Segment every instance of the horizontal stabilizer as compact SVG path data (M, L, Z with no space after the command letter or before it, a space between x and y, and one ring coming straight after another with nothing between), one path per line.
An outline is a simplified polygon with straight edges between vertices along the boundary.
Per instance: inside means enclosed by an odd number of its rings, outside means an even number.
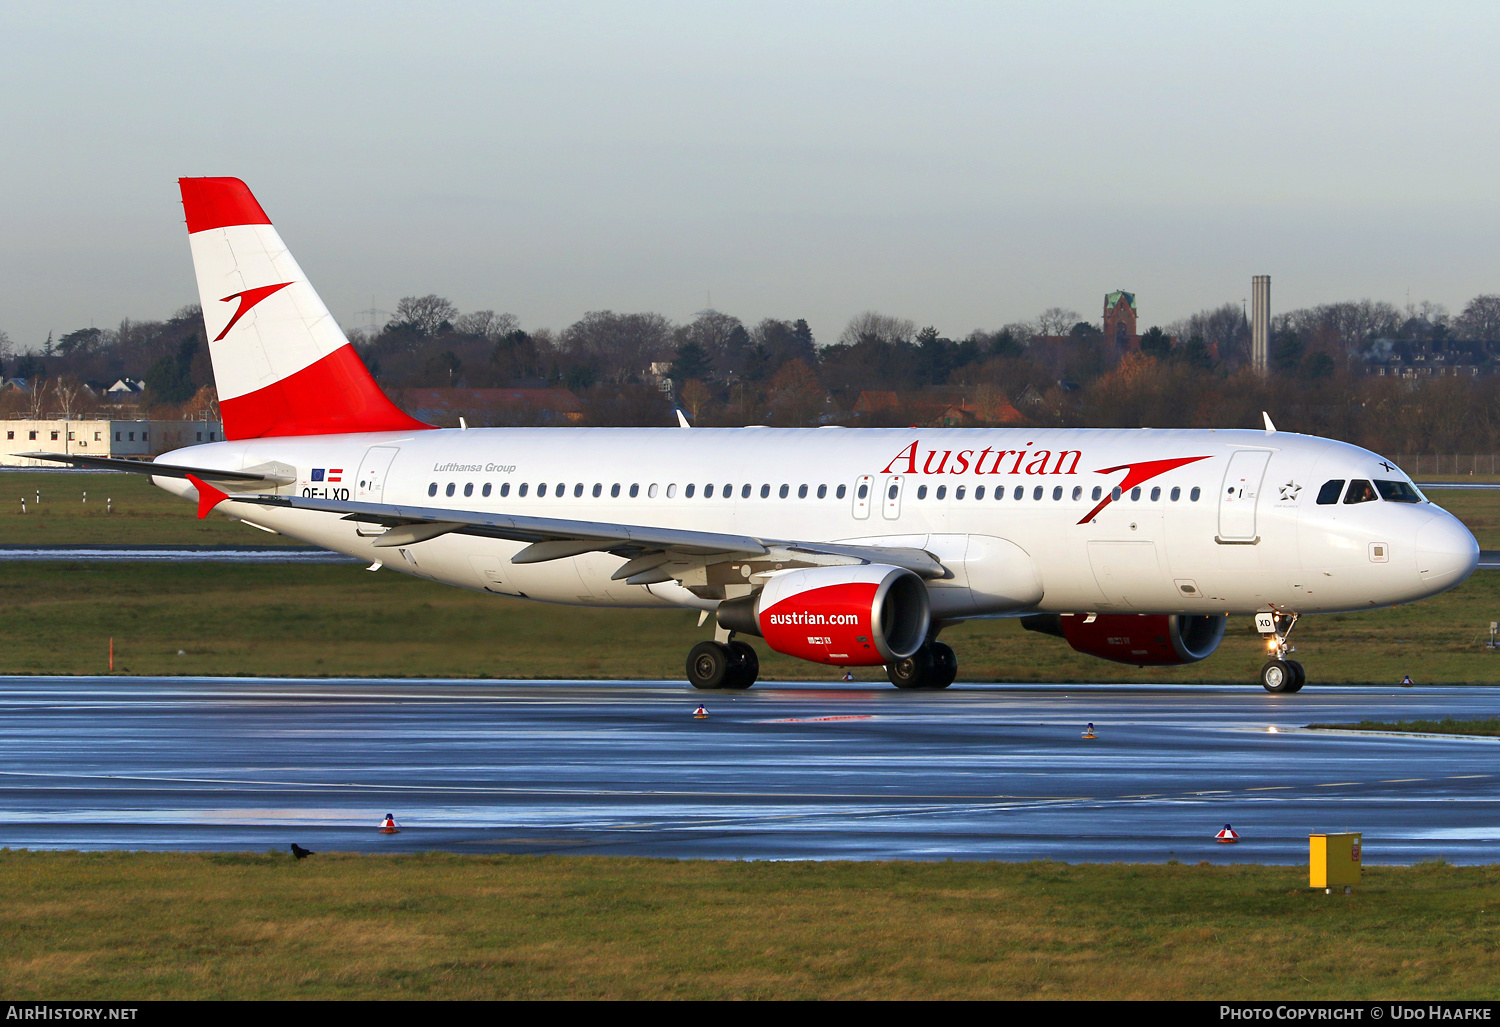
M15 456L31 459L46 460L82 468L121 471L165 477L187 478L195 476L229 491L290 485L296 482L295 470L287 465L266 465L234 471L166 464L148 461L39 452L25 452Z

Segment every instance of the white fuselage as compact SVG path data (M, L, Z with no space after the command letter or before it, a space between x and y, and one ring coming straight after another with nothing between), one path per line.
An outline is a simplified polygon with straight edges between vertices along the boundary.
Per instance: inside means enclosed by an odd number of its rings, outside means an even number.
M763 538L886 545L928 550L953 573L929 583L934 618L949 620L1030 612L1246 613L1275 609L1307 613L1358 610L1410 601L1451 588L1475 569L1478 545L1460 522L1430 502L1317 503L1328 480L1409 480L1379 456L1351 445L1292 433L1233 430L933 429L651 429L557 428L455 430L265 438L199 446L164 456L161 461L230 471L276 463L295 468L296 483L276 490L284 495L719 532ZM452 533L397 549L372 547L379 530L330 513L252 505L231 499L218 508L233 517L397 570L468 588L556 603L712 609L718 602L684 581L632 586L610 578L623 559L602 552L530 565L509 561L526 544ZM1086 519L1131 473L1150 475ZM157 485L185 497L196 494L183 479L155 477Z

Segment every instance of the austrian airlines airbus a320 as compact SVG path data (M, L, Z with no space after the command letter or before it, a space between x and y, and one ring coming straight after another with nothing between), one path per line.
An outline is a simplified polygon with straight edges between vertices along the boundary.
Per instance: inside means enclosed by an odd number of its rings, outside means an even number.
M1270 692L1296 692L1306 675L1289 656L1288 634L1300 614L1361 610L1418 600L1462 583L1478 564L1478 543L1457 519L1428 501L1401 470L1374 453L1332 440L1266 430L613 429L433 429L398 410L379 389L245 184L234 178L197 178L179 182L227 441L178 450L150 463L36 453L32 457L151 473L159 487L246 522L394 570L500 596L563 604L698 610L715 618L716 633L688 653L687 678L698 689L747 688L758 677L757 651L735 636L759 636L773 650L825 665L883 666L897 688L943 689L958 672L954 652L936 638L944 627L969 618L1019 617L1027 628L1061 636L1079 652L1138 666L1184 664L1209 657L1223 638L1227 615L1253 615L1269 649L1260 682Z

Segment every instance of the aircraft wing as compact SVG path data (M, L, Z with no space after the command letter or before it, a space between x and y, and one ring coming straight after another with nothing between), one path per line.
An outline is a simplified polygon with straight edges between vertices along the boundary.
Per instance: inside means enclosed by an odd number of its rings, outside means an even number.
M884 563L904 567L926 578L943 578L951 573L925 550L764 538L684 529L426 507L268 495L236 495L233 500L258 505L342 514L343 519L384 526L387 530L372 542L376 548L410 546L451 532L530 543L512 558L513 563L538 563L595 552L607 552L627 559L612 577L641 585L673 580L706 582L708 568L734 562L750 569L735 580L746 583L761 573L790 566L842 565Z
M297 480L295 469L287 465L273 463L232 471L167 464L149 461L40 452L24 452L15 456L67 464L82 468L122 471L166 477L186 478L195 476L229 491L293 485Z

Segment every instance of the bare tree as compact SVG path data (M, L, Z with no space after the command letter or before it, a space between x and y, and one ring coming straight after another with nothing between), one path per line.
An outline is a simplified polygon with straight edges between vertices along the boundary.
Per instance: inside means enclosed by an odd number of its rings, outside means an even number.
M684 381L679 391L680 400L696 425L702 411L711 398L711 392L703 382L695 378Z
M425 335L434 334L446 324L451 327L458 317L458 310L451 301L433 294L419 297L413 296L403 297L399 302L393 319L395 323L415 329Z
M851 346L863 341L876 341L888 344L910 344L916 335L917 327L914 321L882 314L872 311L866 311L852 317L839 337L838 343Z
M497 313L492 310L481 310L462 315L452 322L455 331L464 334L481 336L492 341L519 329L520 323L517 317L508 313Z
M71 376L63 376L54 380L52 384L52 390L60 413L63 418L72 418L75 413L75 402L81 390L81 383Z
M46 400L51 387L49 380L41 376L36 376L29 382L28 409L30 418L34 420L41 420L46 411Z
M1484 294L1475 297L1469 301L1455 323L1460 338L1471 341L1491 341L1500 340L1500 295L1492 294Z
M1073 310L1059 307L1050 307L1040 313L1037 317L1037 326L1038 334L1046 336L1066 336L1080 318L1079 313Z

